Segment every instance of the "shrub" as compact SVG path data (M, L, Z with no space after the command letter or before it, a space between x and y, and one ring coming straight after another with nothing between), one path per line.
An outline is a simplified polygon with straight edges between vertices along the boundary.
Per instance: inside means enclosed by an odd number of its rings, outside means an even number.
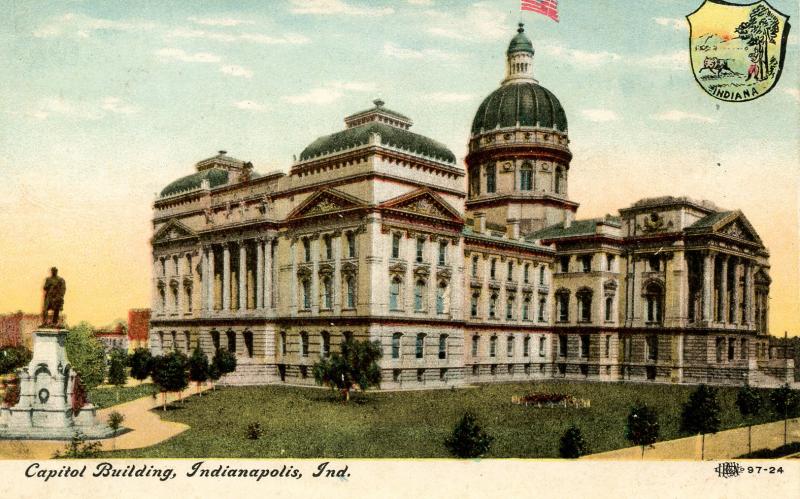
M12 373L18 369L28 364L32 358L32 352L24 346L9 346L0 348L0 375L5 374Z
M110 353L109 362L109 367L108 382L118 388L126 384L128 376L126 368L128 361L126 352L118 348L114 348ZM118 389L116 395L118 400L119 396L119 392Z
M56 451L53 456L54 459L64 458L67 459L94 458L98 457L101 449L101 442L86 442L85 436L77 430L73 435L69 444L65 447L64 451Z
M445 446L452 455L461 458L473 458L480 457L486 454L489 450L494 438L486 433L477 422L476 418L472 413L466 412L456 425L451 435L446 438L444 442Z
M73 328L70 328L66 336L65 347L68 359L72 367L80 376L85 387L89 390L101 384L106 379L106 357L104 347L94 336L92 326L84 321Z
M3 381L3 383L5 390L3 398L3 404L7 407L12 407L16 405L19 401L20 397L20 391L19 380L15 377L13 377Z
M77 415L83 407L88 401L88 397L86 388L81 379L80 375L76 375L74 379L71 406L73 415Z
M586 454L589 452L587 444L580 429L573 424L563 435L560 440L559 454L563 458L574 459Z
M246 437L251 440L258 440L264 433L260 423L256 422L252 422L247 425L246 430Z
M198 394L200 387L200 383L204 382L209 379L209 364L208 359L204 352L197 346L192 353L191 357L189 359L189 380L196 383Z
M130 373L133 378L142 381L150 375L152 368L153 358L151 352L146 348L137 348L128 358L128 362L131 369Z

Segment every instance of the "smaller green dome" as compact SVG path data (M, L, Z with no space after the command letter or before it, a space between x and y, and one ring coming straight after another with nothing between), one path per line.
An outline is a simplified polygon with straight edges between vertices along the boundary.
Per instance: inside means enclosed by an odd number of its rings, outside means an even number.
M208 180L211 188L217 187L228 183L228 171L223 169L211 168L181 178L172 182L161 191L160 196L163 197L192 189L200 188L203 180Z
M534 51L532 43L528 37L524 33L524 24L519 22L518 34L513 37L509 45L507 52L508 55L517 52L526 52L534 55Z

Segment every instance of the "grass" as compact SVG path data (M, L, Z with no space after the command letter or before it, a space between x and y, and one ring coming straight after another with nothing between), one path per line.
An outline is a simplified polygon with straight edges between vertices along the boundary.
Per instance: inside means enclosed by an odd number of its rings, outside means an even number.
M101 385L89 391L88 396L90 402L100 409L127 402L146 396L151 396L155 389L154 385L149 383L133 386L127 386L119 388L112 385ZM117 398L117 391L119 391L119 398Z
M210 457L246 458L263 457L309 458L314 457L414 458L449 457L442 443L463 413L468 410L477 415L478 421L495 439L488 457L558 458L559 439L571 424L580 427L593 453L631 446L624 438L625 420L632 404L639 400L657 409L661 428L660 440L682 437L678 430L681 406L695 387L670 385L549 381L545 382L481 385L476 388L409 392L381 392L359 395L345 406L331 391L285 386L227 387L172 405L173 410L160 414L164 419L188 424L191 428L178 436L149 448L114 452L112 457ZM586 409L536 408L511 404L511 395L522 395L535 391L564 393L591 400L591 407ZM719 399L723 409L721 416L723 430L744 424L735 406L736 388L719 388ZM251 423L259 423L265 432L258 440L247 439L246 429ZM772 419L765 414L756 423Z

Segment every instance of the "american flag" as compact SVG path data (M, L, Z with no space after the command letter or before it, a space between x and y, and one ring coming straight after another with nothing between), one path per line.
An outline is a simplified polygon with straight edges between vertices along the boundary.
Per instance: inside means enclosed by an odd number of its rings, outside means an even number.
M542 14L557 22L559 21L557 0L521 0L521 10L526 11L530 11Z

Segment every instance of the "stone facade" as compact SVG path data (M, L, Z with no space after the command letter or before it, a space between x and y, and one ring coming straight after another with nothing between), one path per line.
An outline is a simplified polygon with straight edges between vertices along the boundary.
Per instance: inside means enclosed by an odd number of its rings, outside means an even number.
M533 78L533 53L529 43L511 43L504 83L481 104L473 123L465 170L445 146L410 131L412 120L375 100L375 107L345 118L346 129L310 143L287 173L257 174L250 163L232 158L224 151L196 164L197 172L167 185L153 205L153 298L149 340L155 355L174 348L187 353L198 345L209 355L222 346L236 353L239 367L224 383L313 383L312 366L348 337L378 341L383 349L383 388L445 387L468 382L554 378L680 382L743 383L767 356L769 269L767 249L742 213L683 198L645 199L602 219L576 220L577 203L569 199L567 184L571 157L566 116L557 99Z

